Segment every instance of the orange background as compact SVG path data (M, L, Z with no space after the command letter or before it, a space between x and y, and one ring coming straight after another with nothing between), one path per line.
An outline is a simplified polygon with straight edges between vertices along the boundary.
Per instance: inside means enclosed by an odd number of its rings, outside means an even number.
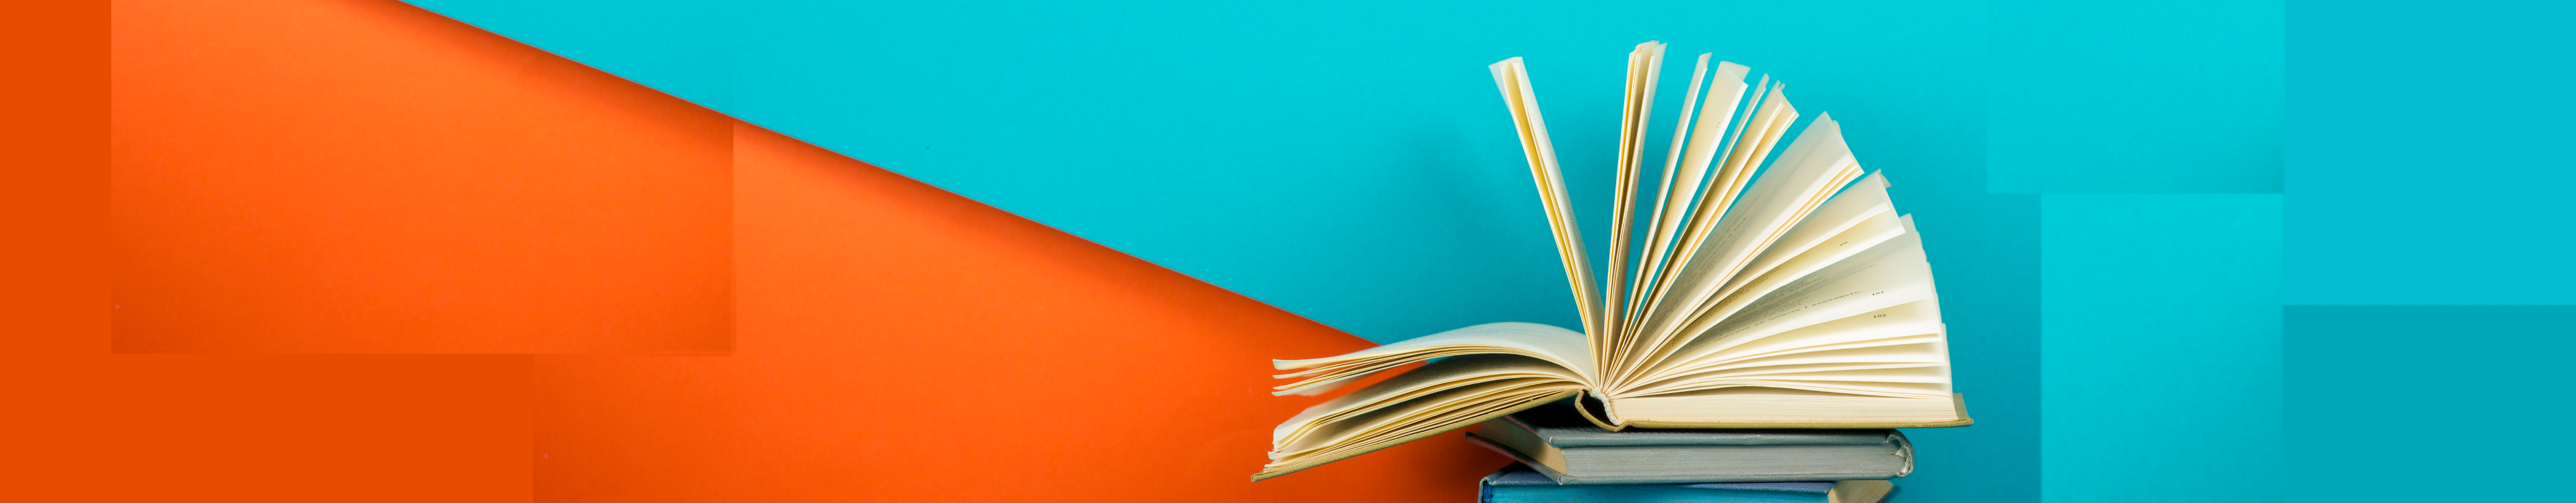
M111 97L116 351L148 353L486 353L725 352L731 347L729 118L633 83L414 7L391 1L232 2L125 0L114 9Z
M109 128L109 6L107 2L13 2L0 7L0 51L12 78L0 79L11 119L0 123L0 145L10 158L0 188L0 216L11 242L0 250L0 317L7 319L7 351L0 351L0 393L7 405L0 427L9 437L0 470L0 499L19 501L526 501L532 492L527 355L111 355Z
M1263 463L1271 427L1319 399L1270 397L1270 357L1347 353L1371 343L1143 261L906 178L747 124L736 135L738 339L734 355L718 357L551 355L535 357L538 496L544 501L1461 501L1473 498L1476 479L1507 462L1447 435L1268 481L1247 481Z
M697 109L466 26L387 0L300 0L260 4L118 1L115 40L162 40L163 59L117 56L115 184L110 185L108 8L95 3L6 16L34 62L14 94L38 118L12 123L5 139L33 169L11 171L10 217L26 247L11 247L9 311L27 327L0 364L13 409L1 425L18 435L0 480L31 500L156 501L636 501L992 501L1469 500L1475 478L1505 462L1444 435L1259 484L1245 481L1261 463L1269 428L1315 399L1269 397L1266 358L1325 356L1369 343L1219 288L830 152ZM614 327L652 315L704 321L704 297L660 298L679 314L645 312L651 295L601 285L691 285L709 256L721 258L723 339L626 332L479 334L470 328ZM598 231L566 242L631 254L584 265L560 248L473 241L483 217L514 225L486 235L532 240L564 225ZM693 355L136 355L111 352L682 352L714 347L730 353ZM707 252L702 207L561 215L656 201L709 202L708 186L721 186L723 249ZM631 302L583 311L513 310L553 300L530 292L623 295ZM138 315L110 307L148 289L153 303L233 303ZM424 180L406 183L325 169L371 159ZM549 165L548 180L510 170L435 171L442 162ZM130 166L171 178L128 188ZM124 143L132 131L152 131L151 149ZM149 84L122 81L142 73L177 76ZM435 231L452 242L419 241L405 233ZM463 256L440 269L399 266ZM320 287L340 287L341 296L300 297Z

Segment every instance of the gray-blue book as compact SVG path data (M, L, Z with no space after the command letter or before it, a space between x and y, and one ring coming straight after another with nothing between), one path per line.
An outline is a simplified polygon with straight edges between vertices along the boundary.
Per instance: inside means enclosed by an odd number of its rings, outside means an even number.
M1470 442L1513 458L1562 485L1611 484L1881 480L1905 476L1912 470L1912 448L1903 435L1894 429L1628 429L1616 432L1605 431L1581 418L1566 404L1552 404L1487 421L1468 434Z
M1481 503L1858 503L1876 503L1893 490L1893 484L1883 480L1866 480L1835 482L1795 482L1560 485L1524 464L1516 463L1482 479L1477 500Z

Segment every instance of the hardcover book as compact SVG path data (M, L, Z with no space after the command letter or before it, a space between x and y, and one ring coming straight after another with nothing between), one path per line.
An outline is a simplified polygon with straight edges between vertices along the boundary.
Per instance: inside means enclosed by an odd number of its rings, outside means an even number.
M1650 202L1641 193L1645 135L1665 45L1649 41L1630 52L1605 274L1596 278L1523 60L1514 57L1490 66L1522 145L1574 297L1581 331L1521 321L1476 325L1331 357L1273 361L1293 383L1277 387L1277 394L1314 394L1410 363L1439 359L1311 407L1275 428L1269 462L1253 479L1269 478L1471 425L1544 403L1581 396L1580 414L1600 428L1883 428L1969 425L1962 399L1951 391L1946 339L1930 268L1911 218L1895 210L1884 176L1865 172L1830 115L1818 116L1773 156L1800 114L1768 75L1747 87L1745 66L1718 61L1712 80L1708 54L1700 56Z
M1785 503L1876 503L1894 490L1893 484L1882 480L1867 480L1832 482L1703 483L1681 484L1559 485L1526 466L1517 463L1480 480L1479 503Z
M1901 477L1912 471L1913 451L1903 434L1893 429L1804 429L1800 430L1726 429L1631 429L1610 433L1585 422L1566 404L1552 404L1487 421L1468 434L1469 442L1511 457L1561 485L1606 484L1879 480Z

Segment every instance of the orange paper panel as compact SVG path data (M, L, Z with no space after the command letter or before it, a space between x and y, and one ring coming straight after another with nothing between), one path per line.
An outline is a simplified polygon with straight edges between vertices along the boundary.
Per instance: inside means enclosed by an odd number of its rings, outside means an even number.
M7 100L8 120L0 120L0 155L6 155L5 169L0 169L0 231L8 243L0 248L0 319L8 320L0 335L0 354L42 354L105 353L109 312L107 214L108 207L107 122L108 3L65 1L12 3L0 17L0 61L6 61L11 78L0 78L0 100Z
M115 351L129 353L629 353L710 353L730 350L731 305L729 119L689 103L447 18L391 0L304 0L273 2L122 0L114 3L111 97Z
M0 350L0 396L8 397L0 425L10 436L0 463L0 500L55 502L508 502L532 499L527 355L110 355L108 102L109 4L102 2L18 2L0 17L0 50L25 78L0 79L15 115L0 126L0 143L13 161L0 200L12 245L4 249L6 287L0 294L9 345Z
M722 357L571 355L535 356L537 493L545 501L1463 501L1473 497L1476 479L1507 462L1444 435L1261 483L1247 481L1263 462L1271 427L1317 399L1269 397L1269 358L1325 356L1371 346L1368 342L1166 269L877 168L748 125L736 137L739 310L736 353Z
M12 501L405 501L438 502L529 501L531 493L528 359L527 355L108 355L0 355L0 392L10 396L10 412L0 423L13 434L0 474Z

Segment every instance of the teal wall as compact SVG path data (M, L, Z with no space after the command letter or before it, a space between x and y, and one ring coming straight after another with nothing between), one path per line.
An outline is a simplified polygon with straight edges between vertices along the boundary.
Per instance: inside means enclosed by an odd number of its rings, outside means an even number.
M2305 305L2576 305L2576 260L2567 259L2576 240L2568 215L2568 187L2576 187L2576 160L2564 152L2569 137L2576 134L2576 93L2567 92L2575 72L2566 62L2576 45L2576 3L2467 1L2432 4L2385 2L2311 2L2298 4L2290 23L2291 133L2287 138L2288 303Z
M1990 191L2037 194L2040 199L2040 499L2052 502L2279 501L2284 459L2281 352L2284 5L2276 1L2050 2L1993 1L1993 56L1998 62L1987 115Z
M2576 306L2291 306L2285 309L2285 377L2287 424L2292 425L2284 446L2298 462L2287 464L2285 476L2295 487L2282 491L2288 502L2532 500L2563 501L2571 478L2556 444L2557 427L2575 412L2564 388L2568 356L2576 351Z
M2572 412L2565 389L2567 357L2576 347L2576 260L2576 223L2568 219L2569 187L2576 186L2576 162L2565 153L2576 103L2569 92L2568 54L2576 51L2576 6L2539 2L2301 2L2292 3L2288 20L2284 219L2284 359L2286 479L2297 483L2282 499L2293 502L2436 501L2507 499L2561 500L2571 478L2542 438Z
M2276 194L2050 194L2043 197L2041 289L2042 499L2054 502L2277 501L2282 462L2281 197Z
M2283 116L2283 6L2279 1L2195 0L2120 2L1994 0L1990 55L1997 63L1992 73L1988 111L1990 188L2003 193L2280 193Z

